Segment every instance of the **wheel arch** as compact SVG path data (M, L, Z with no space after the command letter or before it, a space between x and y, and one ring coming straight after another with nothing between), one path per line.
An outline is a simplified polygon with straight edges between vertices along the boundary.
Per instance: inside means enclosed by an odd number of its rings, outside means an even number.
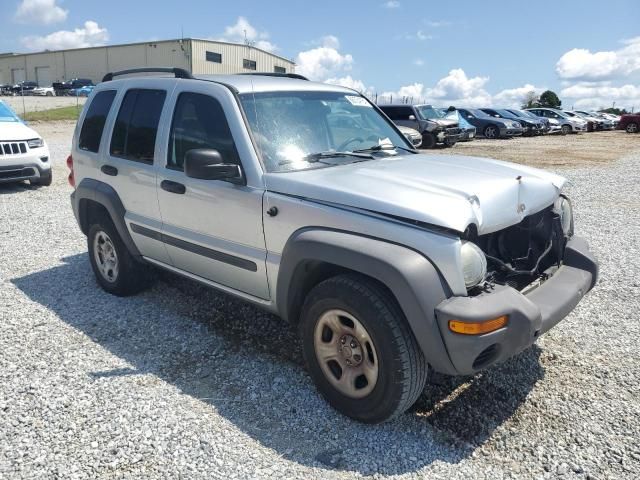
M449 288L428 258L415 250L379 239L336 230L320 228L306 228L295 232L290 238L284 248L277 281L276 302L280 316L294 325L298 325L300 312L307 293L316 285L327 278L344 273L357 273L372 279L384 287L399 306L428 362L437 370L444 373L455 373L442 339L435 316L435 307L451 295Z
M126 210L119 196L113 187L103 182L90 178L86 178L81 181L73 195L72 200L80 228L85 235L88 233L94 215L106 214L110 218L127 249L137 259L141 259L141 255L132 238L125 222L125 216Z

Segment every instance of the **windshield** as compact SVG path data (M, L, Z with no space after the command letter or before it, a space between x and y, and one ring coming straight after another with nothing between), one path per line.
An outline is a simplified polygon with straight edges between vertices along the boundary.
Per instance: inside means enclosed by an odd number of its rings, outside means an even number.
M403 136L363 97L339 92L267 92L241 94L240 100L246 114L250 128L267 172L281 172L323 167L357 161L363 161L371 157L333 155L330 161L320 161L312 155L323 153L325 158L333 152L350 152L382 146L391 147L411 148Z
M9 106L4 103L0 101L0 122L19 122L21 121L18 117Z
M503 109L499 109L495 111L500 115L505 118L512 119L517 119L517 116L510 112L510 111Z
M444 118L444 114L438 110L430 106L416 106L417 111L423 119L431 120Z
M469 112L476 117L481 118L495 118L487 114L481 110L477 109L468 109L468 113Z

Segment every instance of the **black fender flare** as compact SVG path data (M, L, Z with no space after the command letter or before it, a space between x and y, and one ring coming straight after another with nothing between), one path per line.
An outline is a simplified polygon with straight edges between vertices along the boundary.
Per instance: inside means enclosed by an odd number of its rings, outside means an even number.
M436 320L435 307L451 295L449 288L430 260L422 254L407 247L376 238L324 228L306 228L297 231L289 238L283 250L277 281L276 301L280 316L292 323L297 323L301 305L304 300L304 279L309 263L326 263L366 275L379 281L391 291L403 312L415 337L427 360L435 370L444 373L455 374Z
M103 182L89 178L85 178L80 182L72 196L72 205L76 218L81 229L85 235L88 233L89 226L87 217L88 211L88 200L99 204L106 209L115 227L123 242L131 254L137 259L141 259L142 256L132 239L125 222L125 218L126 210L119 196L113 187Z

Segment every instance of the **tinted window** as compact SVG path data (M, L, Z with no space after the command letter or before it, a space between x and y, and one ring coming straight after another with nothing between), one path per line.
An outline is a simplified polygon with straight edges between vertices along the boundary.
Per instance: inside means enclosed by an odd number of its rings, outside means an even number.
M144 162L149 164L153 163L154 151L158 125L166 94L163 90L132 89L127 92L123 101L114 127L110 150L111 155L117 156L131 160Z
M243 59L243 68L252 70L256 70L257 68L257 66L256 61L251 60Z
M222 55L219 53L208 51L206 51L206 60L210 62L218 63L222 63Z
M182 170L185 153L193 149L215 149L219 151L225 163L239 163L239 158L223 109L217 100L207 95L192 93L181 93L175 107L169 139L167 166L174 169Z
M93 152L98 152L105 123L116 93L116 90L100 91L92 100L90 104L80 133L79 144L80 149Z
M277 73L286 73L286 68L278 66L275 66L274 68L274 72Z
M391 119L395 121L402 120L409 120L409 116L414 114L412 107L397 107L379 106L384 113Z

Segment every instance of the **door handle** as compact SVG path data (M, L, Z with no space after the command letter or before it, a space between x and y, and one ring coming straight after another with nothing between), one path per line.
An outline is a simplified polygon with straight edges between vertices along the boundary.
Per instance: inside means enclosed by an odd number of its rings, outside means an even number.
M103 164L100 170L105 174L111 176L115 176L119 173L118 172L117 168L110 165L104 165Z
M163 180L160 185L162 189L168 192L178 194L183 194L186 192L186 188L183 184L176 182L168 180Z

